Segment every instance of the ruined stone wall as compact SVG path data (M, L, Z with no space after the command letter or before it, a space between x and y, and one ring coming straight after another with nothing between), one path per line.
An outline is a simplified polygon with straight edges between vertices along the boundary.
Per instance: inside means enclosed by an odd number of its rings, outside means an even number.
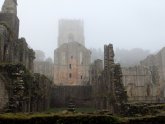
M154 76L156 76L156 74L157 72L150 67L150 68L143 66L140 65L138 66L126 68L122 68L123 77L123 81L125 88L126 88L129 102L146 102L150 103L155 102L158 100L158 80L154 80ZM153 74L154 72L154 75Z
M0 63L20 63L25 65L26 67L27 68L33 72L33 62L35 54L33 50L28 48L28 46L26 41L24 38L18 39L19 31L19 20L15 14L11 13L0 13L0 49L0 55L1 55L0 59Z
M13 60L12 64L13 63L19 63L23 64L27 69L29 69L32 73L34 69L34 64L33 62L35 58L35 54L33 50L29 48L28 49L28 45L25 39L26 38L20 38L22 39L18 39L17 43L16 41L14 45L15 46L13 50L14 55Z
M127 90L127 93L129 97L129 101L132 102L150 102L148 103L157 102L164 102L165 92L165 63L164 65L165 59L165 48L161 49L156 55L151 55L146 58L146 59L141 61L140 65L132 67L124 68L122 68L123 75L123 79L124 85Z
M0 111L5 107L9 100L8 96L9 98L8 93L8 92L6 88L7 88L6 85L7 82L4 77L0 74Z
M48 78L43 75L39 74L34 74L34 76L32 87L29 88L30 91L31 89L31 111L34 112L41 112L49 109L50 107L51 96L53 84Z
M7 112L22 112L41 111L46 110L49 106L50 93L52 84L52 82L44 76L40 75L33 75L33 71L34 67L33 61L35 57L35 54L33 50L29 48L27 43L25 39L24 38L18 39L19 33L19 19L18 19L16 10L17 2L16 0L5 0L2 10L0 14L0 92L0 97L2 100L2 102L0 102L0 109L4 108L3 110Z
M90 83L92 86L92 94L94 97L93 96L94 107L98 108L96 107L100 106L99 104L100 102L99 97L101 92L100 91L100 90L104 84L104 83L103 81L101 85L99 81L98 82L98 77L102 75L103 67L103 61L98 59L99 60L95 60L94 63L91 64L90 69Z
M2 25L0 25L0 62L5 61L7 57L6 50L7 45L6 47L6 41L10 40L9 39L9 35L8 31L6 27Z
M91 59L91 55L90 51L80 44L76 42L69 42L71 43L64 44L55 50L54 63L54 83L58 85L84 85L88 83L89 79L89 68Z
M1 88L0 93L0 98L3 99L0 103L1 108L0 109L6 112L38 112L48 110L50 106L51 95L52 87L53 84L49 79L42 75L38 74L33 74L26 70L25 66L24 66L20 64L13 65L9 64L0 64L0 84Z
M19 21L18 17L14 14L10 13L0 13L0 23L3 23L7 25L10 32L12 36L12 40L17 40L19 35Z
M95 60L94 63L91 64L90 67L89 73L90 77L90 83L92 86L96 86L96 79L100 74L101 76L101 74L103 70L103 61L98 59L99 60Z
M81 107L90 107L94 106L92 104L92 87L89 85L85 85L87 86L55 86L52 91L52 94L51 107L68 107L70 100L72 100L76 107L76 108Z
M97 61L95 63L91 71L92 72L94 72L91 75L92 80L94 103L96 108L99 109L103 109L108 110L113 113L120 113L121 107L121 105L125 103L127 101L127 97L122 81L122 73L121 68L119 64L114 63L114 53L112 44L108 44L110 45L105 45L104 50L104 69L102 72L100 68L101 62L97 62L100 64L96 65Z
M159 85L159 89L157 89L161 92L159 92L160 96L161 96L165 97L164 93L165 95L165 48L162 48L157 54L148 56L145 60L141 61L141 65L148 67L152 66L156 66L158 68L159 78L159 83L158 81Z

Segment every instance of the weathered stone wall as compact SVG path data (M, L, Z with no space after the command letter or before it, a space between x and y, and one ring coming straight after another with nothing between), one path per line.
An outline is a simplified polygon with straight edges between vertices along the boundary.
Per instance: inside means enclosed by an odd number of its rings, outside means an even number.
M158 90L158 80L156 80L154 79L156 75L156 70L154 70L154 67L150 68L145 67L140 65L140 66L131 67L127 68L122 68L123 77L123 81L125 88L127 91L128 98L129 102L146 102L150 103L155 102L159 99Z
M52 84L52 82L44 76L43 75L35 74L34 76L33 72L32 74L34 67L33 61L35 57L35 54L33 50L29 48L27 43L25 39L24 38L18 39L19 33L19 20L16 14L16 10L17 2L16 0L5 0L5 2L3 6L2 11L0 14L0 99L2 100L0 103L0 109L4 108L4 111L11 112L25 112L42 111L48 109L50 100L50 95Z
M123 79L124 85L127 90L127 92L129 99L130 102L146 102L150 103L154 102L164 102L165 98L165 56L165 48L161 49L156 55L152 55L148 56L145 60L141 61L140 65L132 67L126 68L122 68L123 75Z
M18 39L19 33L19 21L18 17L14 14L10 13L0 13L0 23L4 23L8 26L8 30L9 29L13 39L12 38L13 41Z
M50 108L51 94L53 85L53 81L52 83L48 78L43 75L37 74L38 73L34 74L33 83L32 81L32 85L33 86L29 87L29 90L32 92L28 95L31 95L30 99L31 103L30 111L35 112L41 112L49 109Z
M52 91L52 94L51 107L68 107L70 100L72 100L76 107L90 107L94 106L92 104L92 87L87 85L85 86L55 86Z
M88 83L89 79L89 68L91 59L91 55L90 51L80 44L76 42L69 42L71 43L64 44L55 50L54 57L54 83L57 85L84 85Z
M158 81L159 85L159 89L157 89L161 92L159 92L160 96L165 97L165 48L162 48L157 54L148 56L145 60L141 61L141 65L148 67L155 66L158 68L159 78L159 83Z
M19 34L19 20L16 14L14 13L8 13L4 11L5 12L0 13L0 56L0 63L20 63L25 65L29 70L33 71L33 62L35 54L33 50L28 48L28 46L25 39L23 38L20 39L18 38Z
M91 82L93 89L93 94L95 106L98 109L103 109L111 111L113 113L120 113L121 107L121 105L125 103L127 101L127 97L122 81L122 73L120 65L114 63L114 53L112 44L108 44L110 45L105 45L104 50L104 69L102 72L102 62L99 60L95 61L91 68L91 77L90 75Z
M50 105L51 96L52 86L53 84L49 79L42 75L38 74L33 74L28 71L24 66L20 64L14 65L7 64L4 64L0 65L0 83L1 89L0 96L3 100L0 104L1 108L3 108L3 111L12 112L35 112L44 111L48 109L49 109ZM2 96L3 94L3 98Z
M97 85L96 84L96 78L101 75L101 74L103 70L103 61L99 59L97 60L95 60L94 63L93 62L90 66L90 71L89 69L90 74L89 72L90 76L90 84L93 86Z
M5 45L6 41L10 40L9 39L9 35L8 31L6 27L2 25L0 25L0 62L7 60L6 59L6 43Z
M28 49L28 45L25 39L26 38L23 38L19 39L16 43L15 41L15 46L13 50L13 52L14 54L12 63L19 63L23 64L27 69L29 69L32 73L34 69L34 63L33 63L35 56L35 54L33 50L29 48Z
M0 111L5 107L9 100L8 96L9 98L7 90L6 87L7 89L6 84L7 82L4 77L0 74Z
M93 99L94 105L97 109L98 106L101 106L99 105L100 101L98 98L101 92L100 91L100 90L104 84L104 82L102 82L102 84L103 85L99 84L98 79L99 76L101 76L103 69L103 61L98 59L99 60L95 60L94 63L91 64L90 69L90 83L92 86L92 95L94 96Z

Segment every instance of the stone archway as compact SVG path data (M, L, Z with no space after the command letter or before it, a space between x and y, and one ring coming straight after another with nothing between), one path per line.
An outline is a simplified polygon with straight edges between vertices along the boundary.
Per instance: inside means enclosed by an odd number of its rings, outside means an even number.
M3 76L0 75L0 111L3 110L3 109L8 102L9 100L8 93L5 86L5 83L7 83Z

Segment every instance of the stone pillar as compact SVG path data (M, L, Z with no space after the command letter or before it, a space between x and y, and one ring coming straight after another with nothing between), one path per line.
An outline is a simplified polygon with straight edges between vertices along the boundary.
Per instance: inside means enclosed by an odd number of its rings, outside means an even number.
M114 55L113 46L114 45L110 44L108 46L108 52L107 50L108 54L108 59L109 63L107 64L111 65L114 64Z
M109 55L108 50L108 46L106 45L104 45L104 69L106 70L108 67L108 53Z

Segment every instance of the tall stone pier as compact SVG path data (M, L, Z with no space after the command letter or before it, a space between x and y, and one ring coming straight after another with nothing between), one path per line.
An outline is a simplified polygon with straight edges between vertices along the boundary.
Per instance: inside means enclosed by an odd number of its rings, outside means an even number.
M96 65L91 68L91 72L98 72L96 73L91 73L90 75L91 83L93 87L93 94L95 106L98 109L103 110L107 110L111 112L112 113L120 113L121 107L126 101L127 103L127 97L126 92L123 85L122 80L122 73L120 65L114 62L114 56L113 45L111 44L104 46L104 69L103 71L99 69L100 67L99 65L99 67L95 64ZM97 71L100 70L100 72Z

